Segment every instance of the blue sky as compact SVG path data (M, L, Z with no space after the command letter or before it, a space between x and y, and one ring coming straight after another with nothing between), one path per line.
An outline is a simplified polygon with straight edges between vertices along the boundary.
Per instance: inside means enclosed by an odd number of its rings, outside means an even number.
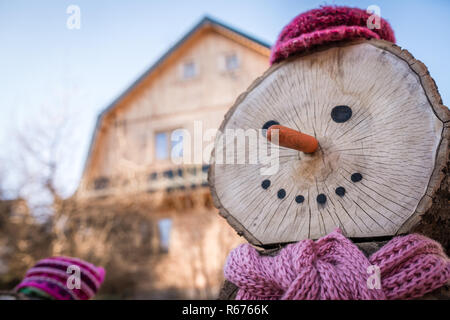
M0 1L0 158L3 170L14 172L18 150L14 135L25 123L30 124L39 120L43 113L55 114L65 105L69 105L76 123L72 130L76 141L71 148L70 163L58 178L68 195L76 188L82 169L97 115L162 54L204 16L208 15L269 43L273 43L284 25L301 12L326 4L350 5L365 8L374 4L381 8L381 16L390 22L396 34L398 44L407 49L426 64L437 83L445 104L450 98L450 65L449 60L450 44L447 26L450 12L450 1L441 0L427 1L402 0L392 1L332 1L262 0L156 1L114 0L102 1L82 0ZM71 3L81 8L81 30L69 30L66 26L67 15L66 10Z

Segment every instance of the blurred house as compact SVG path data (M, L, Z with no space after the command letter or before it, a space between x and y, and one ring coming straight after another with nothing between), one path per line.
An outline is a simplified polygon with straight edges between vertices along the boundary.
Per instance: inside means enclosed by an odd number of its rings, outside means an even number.
M217 129L227 111L242 92L268 68L270 49L268 45L235 29L209 18L204 18L112 103L99 116L80 185L74 197L79 202L89 202L107 199L114 201L126 198L141 202L148 215L155 219L155 238L150 245L158 245L160 256L157 264L151 267L158 274L149 287L158 290L173 288L184 292L186 297L197 298L211 298L217 291L220 284L224 259L231 248L241 240L217 213L212 205L207 182L208 161L214 137L209 129Z

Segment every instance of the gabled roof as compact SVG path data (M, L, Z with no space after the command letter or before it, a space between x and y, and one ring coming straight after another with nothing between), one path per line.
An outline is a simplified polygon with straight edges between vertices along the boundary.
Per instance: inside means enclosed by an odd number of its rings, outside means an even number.
M145 79L182 45L193 35L202 28L209 25L218 27L241 37L253 43L266 49L270 49L271 45L247 34L237 29L227 25L212 18L207 16L206 16L198 23L170 48L151 66L139 77L121 94L108 106L100 113L97 119L93 135L90 144L83 170L83 176L85 171L94 146L94 142L96 139L100 126L105 115L107 114L115 107L139 84Z
M100 118L116 105L120 101L138 84L150 74L164 61L175 51L189 38L197 31L202 27L208 24L216 25L228 30L257 44L266 48L270 49L271 46L269 44L255 38L239 30L224 24L210 17L206 16L198 23L177 42L170 48L151 66L139 77L119 96L106 108L100 113L99 118Z

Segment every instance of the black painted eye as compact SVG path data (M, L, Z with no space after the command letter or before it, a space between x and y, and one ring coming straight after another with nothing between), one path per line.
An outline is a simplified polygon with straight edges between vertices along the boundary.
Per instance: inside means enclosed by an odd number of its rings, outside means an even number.
M340 105L333 108L331 112L331 116L334 121L338 123L342 123L347 121L351 118L352 114L352 109L349 107L344 105Z
M274 120L269 120L271 121L268 121L264 124L262 128L263 130L262 132L265 137L267 130L267 129L274 125L279 125L279 122L278 122Z
M284 189L280 189L277 194L277 195L279 199L283 199L286 195L286 191Z

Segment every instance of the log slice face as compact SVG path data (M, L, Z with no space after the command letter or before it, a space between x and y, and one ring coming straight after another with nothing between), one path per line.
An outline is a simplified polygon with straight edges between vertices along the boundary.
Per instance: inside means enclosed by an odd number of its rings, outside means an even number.
M395 235L407 231L420 221L420 217L431 205L432 194L442 180L442 170L448 158L448 109L443 106L436 88L426 69L407 52L392 44L381 40L353 42L296 57L273 66L244 93L240 96L223 121L220 132L243 130L258 130L259 146L274 147L265 138L263 129L273 122L315 137L319 142L319 148L313 155L286 148L280 147L277 170L267 175L260 170L270 166L259 159L258 163L235 164L225 160L230 148L239 147L237 139L222 144L217 137L209 174L209 180L214 201L220 212L236 230L254 245L266 246L302 240L307 238L316 239L340 227L346 236L352 238L370 238ZM256 152L248 142L243 147L246 153Z

